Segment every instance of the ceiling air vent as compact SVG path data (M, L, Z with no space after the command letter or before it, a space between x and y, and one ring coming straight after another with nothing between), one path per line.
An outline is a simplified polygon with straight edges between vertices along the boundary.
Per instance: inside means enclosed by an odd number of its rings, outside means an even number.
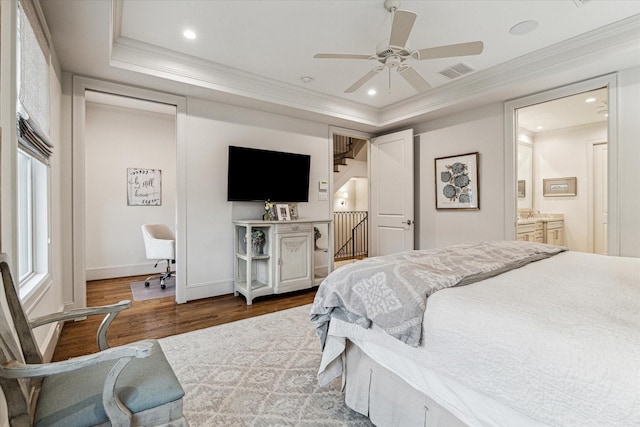
M450 79L454 79L477 70L464 63L458 63L447 68L443 70L439 71L440 74Z

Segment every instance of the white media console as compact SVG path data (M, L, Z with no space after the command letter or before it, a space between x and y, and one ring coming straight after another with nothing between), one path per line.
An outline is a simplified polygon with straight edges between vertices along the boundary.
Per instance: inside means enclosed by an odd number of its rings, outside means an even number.
M333 270L333 233L332 220L318 219L299 219L286 221L242 220L234 221L234 295L241 294L245 296L247 305L251 305L254 298L266 295L277 294L310 288L318 285ZM315 248L314 227L322 229L321 233L326 233L326 248ZM252 250L251 237L254 231L262 231L264 235L264 242L256 251Z

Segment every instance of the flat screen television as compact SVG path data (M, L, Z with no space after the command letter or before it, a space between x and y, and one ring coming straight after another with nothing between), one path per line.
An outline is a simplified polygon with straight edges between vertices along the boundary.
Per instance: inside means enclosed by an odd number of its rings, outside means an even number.
M310 155L282 152L234 146L229 146L228 155L228 201L264 201L269 200L273 202L307 202L309 189Z

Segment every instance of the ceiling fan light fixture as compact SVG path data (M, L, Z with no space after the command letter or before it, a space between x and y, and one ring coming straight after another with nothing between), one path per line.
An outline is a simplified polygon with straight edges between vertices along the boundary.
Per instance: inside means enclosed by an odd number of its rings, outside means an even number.
M477 41L413 50L408 47L408 41L417 18L417 13L399 9L401 3L397 0L385 0L383 7L393 15L390 34L388 42L378 43L375 55L332 53L323 53L315 54L313 58L326 59L359 59L374 60L381 64L371 70L346 89L344 93L353 93L361 87L378 73L386 68L389 72L389 91L391 88L391 71L394 70L419 93L430 89L431 85L421 74L404 62L412 60L419 61L430 59L476 55L481 54L484 48L483 41ZM452 69L450 78L459 77L467 72L476 71L475 69L462 64L461 70Z
M398 56L392 55L394 56L390 56L385 59L385 65L389 67L390 68L396 68L400 66L402 61L401 60Z

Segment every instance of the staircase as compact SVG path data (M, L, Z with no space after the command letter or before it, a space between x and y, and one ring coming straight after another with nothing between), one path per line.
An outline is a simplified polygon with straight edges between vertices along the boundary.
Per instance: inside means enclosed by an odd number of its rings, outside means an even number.
M333 148L334 156L333 169L336 173L340 172L340 166L346 166L349 159L354 159L366 144L366 140L359 139L340 135L334 135Z

